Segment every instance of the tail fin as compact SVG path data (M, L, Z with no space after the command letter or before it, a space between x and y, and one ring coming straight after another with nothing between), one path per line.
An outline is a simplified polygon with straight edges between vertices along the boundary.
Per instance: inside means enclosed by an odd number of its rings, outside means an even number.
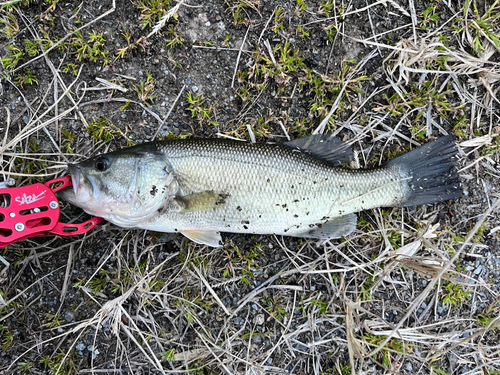
M459 177L454 164L456 159L457 150L456 137L452 135L448 135L437 139L389 162L388 166L398 165L408 169L409 173L412 178L409 182L410 193L403 206L405 207L436 203L459 197L462 193Z

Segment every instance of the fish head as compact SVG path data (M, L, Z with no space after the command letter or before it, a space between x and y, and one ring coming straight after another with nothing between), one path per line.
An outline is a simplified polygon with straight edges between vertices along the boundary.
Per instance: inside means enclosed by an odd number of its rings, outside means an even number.
M171 168L165 157L159 153L138 151L132 148L93 157L79 163L68 165L68 169L72 177L73 189L65 189L62 194L63 199L83 209L91 215L102 217L111 222L123 227L136 227L159 214L168 201L169 197L174 196L178 189Z

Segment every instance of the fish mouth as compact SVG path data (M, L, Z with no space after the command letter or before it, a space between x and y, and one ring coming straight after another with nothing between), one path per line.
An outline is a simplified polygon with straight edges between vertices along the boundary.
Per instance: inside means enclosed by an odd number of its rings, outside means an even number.
M68 170L71 176L72 180L72 184L75 195L76 196L77 196L79 187L80 186L81 172L80 167L76 164L68 164Z

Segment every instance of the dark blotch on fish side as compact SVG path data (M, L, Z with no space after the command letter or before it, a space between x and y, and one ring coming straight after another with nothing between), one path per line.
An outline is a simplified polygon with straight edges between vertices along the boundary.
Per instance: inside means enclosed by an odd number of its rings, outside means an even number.
M158 190L155 185L153 185L151 190L150 193L153 197L155 196L158 191Z

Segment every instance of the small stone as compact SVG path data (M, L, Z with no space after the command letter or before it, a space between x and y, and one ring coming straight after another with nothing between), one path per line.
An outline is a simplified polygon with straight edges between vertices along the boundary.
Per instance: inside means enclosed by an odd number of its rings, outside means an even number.
M211 25L210 21L207 21L205 24L205 26L209 27Z
M240 325L242 325L244 322L243 318L239 317L237 317L234 319L234 323Z
M168 75L169 73L168 69L167 71L166 69L164 72L165 75Z
M481 266L483 265L480 265L475 269L474 274L479 275L481 272L483 267Z
M196 86L192 86L192 90L193 92L197 92L198 91L198 87Z
M29 122L29 118L27 116L23 116L23 120L25 123L26 124L30 123Z
M447 306L442 304L441 302L439 303L438 304L437 310L438 314L442 315L447 309Z
M122 114L121 117L121 118L125 119L126 118L126 114Z
M191 78L187 78L185 81L185 82L187 85L191 85L192 83L192 79Z
M82 342L80 342L76 347L77 350L79 351L83 351L86 347L86 345Z
M69 321L69 323L74 321L75 320L75 316L74 316L73 312L72 312L69 311L64 314L64 318L68 323Z
M259 325L260 325L264 324L265 320L265 318L264 314L257 314L253 320L254 324Z
M412 371L413 367L411 363L409 361L406 366L406 370L408 371Z

